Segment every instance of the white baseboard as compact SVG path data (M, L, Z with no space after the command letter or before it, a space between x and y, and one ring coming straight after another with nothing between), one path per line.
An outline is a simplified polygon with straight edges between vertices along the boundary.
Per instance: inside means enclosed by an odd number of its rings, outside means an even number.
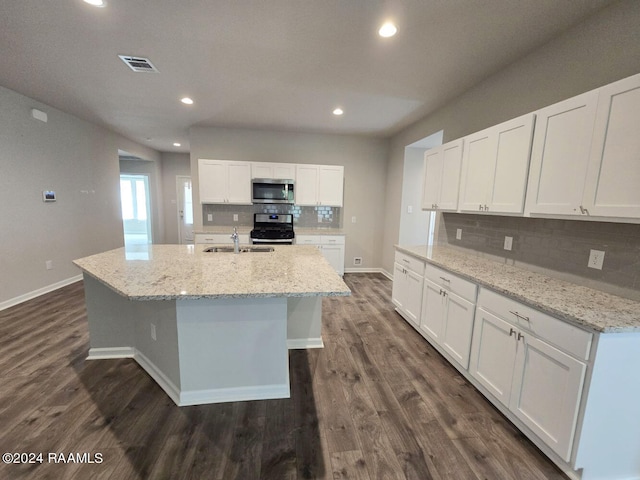
M293 339L287 339L287 346L288 350L297 349L324 348L322 337L317 338Z
M11 307L58 289L76 282L82 280L82 274L81 274L41 288L13 298L0 303L0 311Z
M353 267L349 268L345 268L345 273L382 273L382 269L380 268L370 268L356 267Z
M228 402L284 398L290 398L289 382L281 385L271 385L187 391L182 391L143 354L138 350L132 347L114 347L112 348L90 348L87 360L97 360L123 358L133 358L153 379L174 402L178 406L184 406ZM304 348L319 348L310 346Z
M285 398L290 398L290 392L289 383L281 385L270 385L247 387L227 388L182 392L180 394L180 401L175 403L179 406L185 406L216 403L242 401L270 399Z
M90 348L88 355L87 360L116 359L121 358L135 358L136 354L136 349L132 347L101 347L99 348Z

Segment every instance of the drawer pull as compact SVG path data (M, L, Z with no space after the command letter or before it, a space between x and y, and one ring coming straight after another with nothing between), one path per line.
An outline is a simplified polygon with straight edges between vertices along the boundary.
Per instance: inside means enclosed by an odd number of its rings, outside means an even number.
M402 261L406 263L410 263L411 262L407 259L402 259Z
M450 279L440 276L439 278L446 282L450 282Z
M520 319L524 320L528 322L530 321L529 317L524 316L520 314L516 311L510 311L508 312L514 315L519 319Z

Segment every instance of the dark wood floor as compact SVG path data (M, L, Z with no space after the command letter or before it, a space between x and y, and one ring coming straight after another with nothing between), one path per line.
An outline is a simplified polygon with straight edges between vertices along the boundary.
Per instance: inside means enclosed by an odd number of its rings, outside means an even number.
M133 360L86 361L88 338L82 282L0 312L0 452L43 452L45 462L27 465L0 464L0 478L5 479L284 479L330 478L379 479L562 479L566 478L507 421L394 311L390 299L391 282L379 274L346 274L345 280L353 290L353 297L323 299L324 350L290 351L291 399L232 403L178 408ZM102 454L102 463L47 463L48 452Z

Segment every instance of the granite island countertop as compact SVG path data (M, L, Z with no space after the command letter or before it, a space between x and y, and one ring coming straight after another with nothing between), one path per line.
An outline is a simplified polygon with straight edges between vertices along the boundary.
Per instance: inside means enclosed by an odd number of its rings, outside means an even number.
M75 264L85 273L97 279L118 293L132 300L154 300L220 298L275 297L341 296L350 296L350 289L314 246L274 246L274 252L234 253L205 253L204 249L211 245L147 245L136 248L121 248L75 260Z
M395 245L398 250L426 261L435 266L440 267L484 287L505 295L555 317L592 331L606 333L640 332L640 302L618 296L506 264L446 246L405 246Z

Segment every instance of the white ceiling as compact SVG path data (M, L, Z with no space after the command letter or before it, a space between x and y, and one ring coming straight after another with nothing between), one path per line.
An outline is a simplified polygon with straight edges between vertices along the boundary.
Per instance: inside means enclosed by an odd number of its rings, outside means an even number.
M108 0L105 8L94 8L79 0L0 0L0 85L110 129L161 151L188 151L189 126L222 126L389 136L418 119L611 2L607 0ZM118 58L119 54L148 57L161 73L134 73ZM397 36L385 40L376 34L380 23L393 18L399 29ZM187 107L178 100L185 95L194 98L195 104ZM341 118L330 114L338 104L346 111ZM174 140L183 143L181 148L172 147Z

